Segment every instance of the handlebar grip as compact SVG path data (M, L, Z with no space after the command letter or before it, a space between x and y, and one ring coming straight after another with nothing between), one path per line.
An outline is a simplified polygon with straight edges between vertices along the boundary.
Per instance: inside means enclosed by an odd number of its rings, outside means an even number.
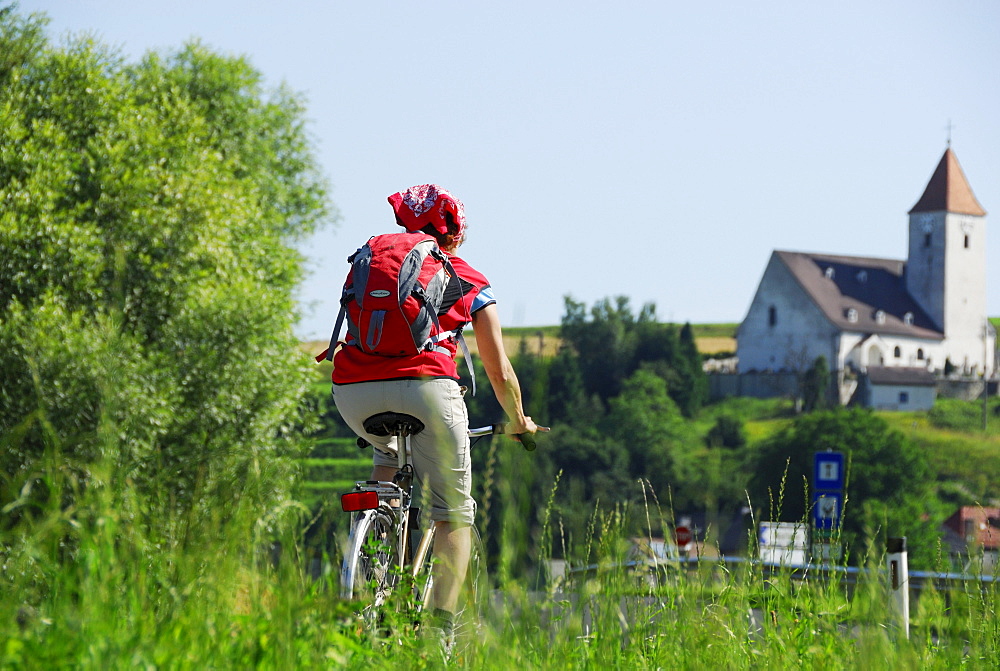
M534 434L530 433L523 433L521 434L515 434L518 438L522 445L526 451L534 451L537 447Z

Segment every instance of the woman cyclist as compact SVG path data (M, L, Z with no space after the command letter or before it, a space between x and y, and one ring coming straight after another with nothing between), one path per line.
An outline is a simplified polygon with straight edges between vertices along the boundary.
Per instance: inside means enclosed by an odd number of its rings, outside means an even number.
M454 336L437 343L440 347L410 355L389 357L365 353L361 348L342 343L334 356L333 397L341 416L354 431L374 446L372 480L390 481L397 470L394 438L371 435L364 430L363 421L376 413L389 411L413 415L422 421L426 429L411 438L412 463L431 499L430 516L436 526L433 551L438 560L430 602L434 628L450 639L454 612L469 560L475 503L471 495L471 465L469 453L468 416L455 360L457 345ZM494 392L507 415L509 434L533 433L539 429L523 411L520 386L504 348L493 290L486 278L455 254L467 235L463 203L446 190L432 183L399 191L388 198L398 224L410 232L431 234L448 257L458 277L451 277L439 315L441 332L457 333L471 321L480 357Z

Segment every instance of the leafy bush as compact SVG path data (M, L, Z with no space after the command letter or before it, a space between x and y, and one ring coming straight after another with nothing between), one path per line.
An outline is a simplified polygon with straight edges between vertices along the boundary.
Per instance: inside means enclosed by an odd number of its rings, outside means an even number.
M982 401L965 401L957 399L939 398L929 412L928 416L932 425L940 428L971 433L979 433L983 431L984 410ZM988 398L986 410L987 431L1000 432L1000 397Z
M331 217L303 124L301 99L284 90L264 91L259 74L240 58L219 56L194 42L172 55L150 54L134 65L87 37L55 49L44 40L42 16L22 17L9 8L0 12L0 111L0 352L1 506L10 506L27 488L43 499L42 489L30 486L57 472L72 471L83 487L98 477L91 466L109 456L116 465L110 477L148 502L151 520L165 508L208 516L231 510L244 497L264 510L286 501L303 431L312 419L303 402L310 373L292 335L295 286L301 276L301 257L292 244ZM23 520L34 509L26 503L14 507Z
M716 419L715 425L709 430L705 440L706 444L711 447L725 447L733 449L737 449L745 447L747 441L742 422L736 418L728 415L722 415Z

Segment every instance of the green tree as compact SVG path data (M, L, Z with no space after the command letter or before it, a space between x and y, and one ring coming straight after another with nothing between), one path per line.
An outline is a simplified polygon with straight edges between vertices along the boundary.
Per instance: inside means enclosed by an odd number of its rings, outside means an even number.
M607 298L597 302L591 310L588 318L585 307L568 296L564 298L566 310L561 325L560 334L563 340L571 344L578 358L584 386L588 393L597 394L605 401L619 393L623 381L634 369L634 355L636 343L634 328L635 320L627 297L619 296L612 300Z
M803 375L801 384L803 404L803 411L810 412L827 407L830 384L830 375L827 360L824 356L820 355Z
M724 447L732 449L740 449L746 446L747 441L743 424L738 417L727 414L718 416L715 423L706 435L706 444L710 447Z
M703 369L701 356L698 351L690 323L685 323L680 332L678 357L673 365L678 372L681 382L675 387L673 395L685 416L692 417L708 400L708 381Z
M672 485L676 490L678 479L677 462L687 446L690 437L689 430L677 405L669 395L666 382L650 370L640 369L625 381L621 393L610 401L608 413L604 421L605 432L619 441L624 445L630 456L630 472L633 478L643 478L649 480L657 491L664 491Z
M136 487L144 496L182 510L200 502L206 513L218 514L218 496L272 506L287 496L303 412L309 373L290 330L295 318L294 291L303 271L294 243L333 217L304 124L302 99L284 89L265 90L260 76L244 59L218 55L193 42L171 56L151 53L133 65L91 39L78 39L59 49L43 39L44 17L0 13L0 203L0 377L0 432L4 443L0 503L14 500L33 474L64 466L42 458L55 452L87 482L88 464L109 456L116 461L115 477Z
M549 417L551 421L575 425L589 424L601 417L602 412L596 412L588 402L587 396L579 366L578 358L568 347L562 346L549 365L548 393L547 397Z
M633 315L628 299L622 296L598 301L588 315L584 305L567 296L565 300L566 308L559 333L576 356L585 391L589 395L596 394L604 403L621 392L623 381L640 368L651 370L666 382L671 396L686 416L693 416L707 400L708 386L690 324L686 324L679 339L674 325L658 323L654 304L645 304L637 316Z
M550 423L548 410L549 382L549 362L539 354L530 351L526 337L522 337L517 354L512 361L522 389L523 403L526 412L532 417L534 421L542 425Z

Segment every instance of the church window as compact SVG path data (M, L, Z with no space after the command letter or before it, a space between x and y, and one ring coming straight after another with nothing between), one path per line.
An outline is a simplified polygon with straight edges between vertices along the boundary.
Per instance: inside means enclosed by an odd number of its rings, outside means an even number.
M901 349L899 346L895 346L894 349L894 358L898 358L897 359L901 358Z
M906 325L912 325L914 320L914 316L912 312L906 312L904 315L903 320Z
M964 246L966 249L970 248L970 239L969 235L965 235L964 238Z
M899 394L899 405L903 405L907 404L909 400L909 396L908 392L902 391Z
M777 323L777 312L776 307L772 305L768 310L768 320L769 326L775 326Z
M924 238L924 247L928 249L931 245L931 233L925 233Z
M848 321L853 323L858 321L858 314L857 310L853 308L849 308L846 312L846 316Z
M857 281L860 283L866 283L868 276L867 271L863 270L858 272L857 277Z
M835 274L834 268L831 266L832 267L827 267L824 274L827 279L833 279Z
M881 324L885 324L885 312L882 310L877 310L874 315L876 323Z
M922 348L918 348L917 353L917 359L919 360L923 360L924 358L924 352Z

